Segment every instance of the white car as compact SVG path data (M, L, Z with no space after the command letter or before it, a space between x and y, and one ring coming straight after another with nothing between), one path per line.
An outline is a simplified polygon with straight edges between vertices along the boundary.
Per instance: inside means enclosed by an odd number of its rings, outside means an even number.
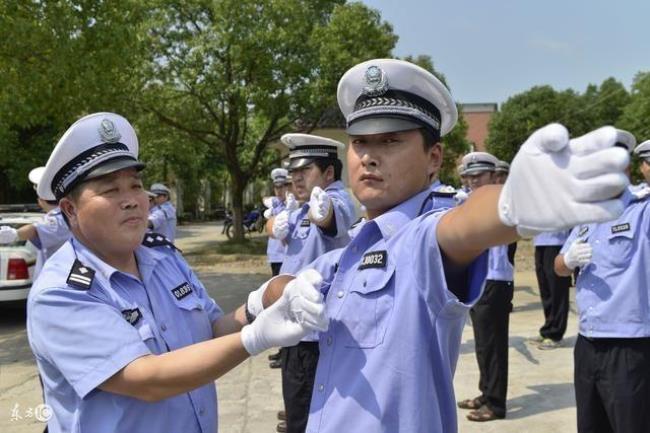
M19 241L6 245L0 245L0 302L25 301L27 296L32 284L32 279L36 261L37 253L36 247L29 242ZM18 228L26 224L31 224L40 221L45 214L36 212L2 212L0 215L0 225L6 225Z

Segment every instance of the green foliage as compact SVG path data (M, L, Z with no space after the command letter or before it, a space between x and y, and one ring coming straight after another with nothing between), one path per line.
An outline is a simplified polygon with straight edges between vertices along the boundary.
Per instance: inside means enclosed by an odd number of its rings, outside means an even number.
M511 161L521 145L534 131L550 123L559 122L568 128L572 136L578 136L605 125L616 125L629 99L629 95L622 84L610 77L599 86L590 85L582 95L572 90L557 91L549 86L537 86L510 98L501 106L501 110L494 115L490 123L487 145L488 151L503 160Z

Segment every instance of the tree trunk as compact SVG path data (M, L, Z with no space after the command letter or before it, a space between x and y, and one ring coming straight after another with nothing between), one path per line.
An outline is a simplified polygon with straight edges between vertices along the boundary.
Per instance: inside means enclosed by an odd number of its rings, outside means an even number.
M243 217L243 194L246 184L246 180L238 176L231 173L231 177L232 183L231 187L233 212L233 223L234 235L233 239L236 241L244 241L243 223L242 225Z

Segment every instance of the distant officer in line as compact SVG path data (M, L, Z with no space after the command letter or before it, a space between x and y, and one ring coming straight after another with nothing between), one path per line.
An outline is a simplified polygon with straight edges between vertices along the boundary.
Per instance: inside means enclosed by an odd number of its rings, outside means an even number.
M283 168L276 168L271 171L271 178L273 183L274 195L263 199L263 203L267 208L264 213L264 218L269 219L283 211L289 204L290 210L294 210L298 208L298 204L293 194L288 192L288 171ZM270 264L273 276L278 275L283 261L286 250L286 246L282 241L269 236L267 246L267 262Z
M650 185L650 140L646 140L640 144L634 149L634 153L640 160L640 164L639 168L644 180L641 184L641 187Z
M475 341L475 350L480 373L479 384L480 396L458 402L460 408L473 410L466 415L468 420L482 422L506 417L506 405L508 374L508 353L509 319L514 291L514 260L517 244L514 242L507 245L494 246L489 249L487 278L483 294L470 311ZM468 180L472 194L486 185L505 183L508 175L508 167L491 154L483 152L473 152L463 156L464 174Z
M286 134L280 138L289 149L289 171L291 175L296 199L304 204L293 211L290 206L268 221L267 230L271 236L284 242L287 246L285 258L279 273L286 274L295 274L306 265L328 251L344 246L350 241L348 230L355 220L355 213L352 201L341 180L342 164L338 157L338 149L343 148L344 144L328 138L305 134ZM283 395L286 414L286 432L291 433L303 433L306 426L318 356L318 334L312 334L295 346L281 349Z
M628 184L622 172L630 157L614 145L621 135L610 126L570 141L565 127L554 124L538 130L526 141L512 163L511 174L505 185L487 185L472 194L465 203L446 212L429 211L426 205L430 192L430 177L440 166L443 157L439 139L452 129L457 119L456 105L444 85L429 72L408 62L377 58L350 68L338 84L338 103L346 120L349 137L347 156L350 187L367 211L369 220L347 247L329 252L307 266L321 272L330 325L328 331L320 334L320 352L307 433L373 432L457 432L456 408L452 382L467 311L479 298L487 271L487 248L515 241L518 233L530 236L539 232L557 230L594 219L601 221L614 218L622 212L623 204L616 198ZM250 306L253 315L262 308ZM258 291L268 292L264 285Z
M555 261L555 269L558 275L569 276L575 268L581 268L576 283L576 301L579 317L579 332L574 351L574 376L578 429L578 433L636 433L647 432L650 425L650 412L647 405L650 392L650 258L650 188L643 191L626 191L624 195L629 202L622 215L610 221L598 224L581 224L574 228Z
M571 283L571 277L556 275L554 268L555 258L559 253L569 234L570 230L542 233L533 238L533 243L535 250L535 270L543 308L544 322L539 331L539 335L532 340L540 350L550 350L560 347L564 335L566 331L569 311L569 294Z
M0 226L0 244L7 244L15 242L19 240L31 242L38 250L36 263L32 277L34 280L38 275L46 260L70 238L70 231L68 225L66 224L56 201L43 199L38 195L38 205L47 213L39 223L25 225L17 229L7 226ZM37 167L30 171L28 178L36 190L45 167Z
M204 287L172 244L161 235L145 234L147 223L147 200L139 172L145 165L138 161L138 141L134 130L127 120L113 113L96 113L80 119L67 130L53 151L38 187L39 197L58 201L73 235L47 262L29 294L27 328L29 342L43 380L45 400L53 412L48 424L49 433L72 432L199 432L217 432L217 402L214 381L247 358L274 346L294 344L308 332L326 327L321 296L316 289L320 282L314 272L302 274L291 287L287 286L279 301L258 315L254 323L248 322L244 306L229 314L224 314L206 292Z
M154 205L151 209L149 214L148 221L149 228L154 232L164 235L172 244L175 240L177 219L176 210L170 200L170 189L161 183L153 183L149 191L155 195L154 201Z

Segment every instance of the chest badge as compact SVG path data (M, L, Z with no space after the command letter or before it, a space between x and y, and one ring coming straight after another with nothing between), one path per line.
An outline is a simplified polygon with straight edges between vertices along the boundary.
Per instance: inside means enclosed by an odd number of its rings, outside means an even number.
M190 284L186 282L184 282L184 283L175 288L171 290L174 297L178 300L180 300L192 293L192 288Z
M306 218L301 221L300 227L309 227L311 223L311 221L307 218Z
M615 234L632 230L631 229L631 227L629 223L625 223L623 224L619 224L611 227L611 234Z
M369 252L364 255L358 268L360 270L371 268L385 268L387 263L387 251L383 250L384 251L375 251Z
M134 326L141 319L142 315L141 310L140 312L139 308L134 308L136 309L131 309L123 310L121 313L125 320L130 324Z

